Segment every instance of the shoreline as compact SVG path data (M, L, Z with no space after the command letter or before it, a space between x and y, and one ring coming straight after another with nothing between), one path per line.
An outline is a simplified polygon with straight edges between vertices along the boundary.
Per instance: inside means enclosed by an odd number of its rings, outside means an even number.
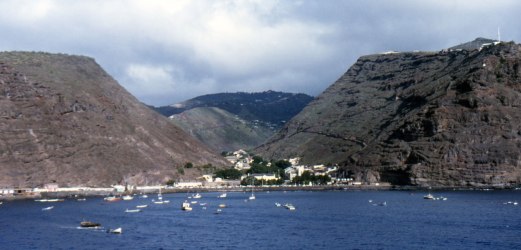
M424 191L428 192L439 191L487 191L510 190L518 190L521 188L475 187L428 187L406 186L378 185L319 185L315 186L256 186L252 188L257 192L278 191L314 191L319 192L324 191ZM116 196L146 194L156 194L160 191L158 187L153 189L145 189L128 191L124 192L91 190L73 191L47 191L33 192L26 194L20 194L4 196L0 196L0 201L26 200L35 199L74 199L90 197ZM251 192L252 186L237 186L235 187L193 187L189 188L161 187L161 193L165 194L170 193L184 193L237 192Z

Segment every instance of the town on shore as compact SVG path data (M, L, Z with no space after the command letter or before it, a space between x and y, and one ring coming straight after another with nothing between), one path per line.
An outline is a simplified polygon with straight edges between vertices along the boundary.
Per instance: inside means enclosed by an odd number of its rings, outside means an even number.
M338 190L388 190L392 189L401 190L426 189L421 187L409 186L394 186L389 183L374 182L370 183L357 181L352 178L340 175L337 166L316 165L308 166L299 164L299 158L268 162L257 156L253 156L243 150L227 153L223 151L223 156L233 164L233 168L220 170L212 174L205 174L193 180L185 181L181 180L175 181L171 180L164 184L142 186L115 184L108 187L61 187L55 183L46 184L41 187L24 188L16 187L0 187L0 200L34 199L49 198L73 198L91 196L120 196L132 194L170 193L197 192L244 192L253 189L257 191L293 191L302 190L315 191ZM192 168L191 163L187 163L185 167ZM447 186L446 189L454 189Z

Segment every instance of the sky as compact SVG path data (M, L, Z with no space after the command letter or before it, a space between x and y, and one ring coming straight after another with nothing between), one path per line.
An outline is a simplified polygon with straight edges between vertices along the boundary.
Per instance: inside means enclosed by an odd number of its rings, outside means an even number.
M257 92L270 90L318 95L339 78L360 56L388 51L411 51L415 50L436 51L481 37L497 38L498 26L501 31L501 40L521 43L521 1L515 0L387 0L356 0L243 0L239 1L213 0L15 0L0 0L0 51L40 51L88 56L93 58L129 92L148 105L161 106L173 104L201 95L225 92Z

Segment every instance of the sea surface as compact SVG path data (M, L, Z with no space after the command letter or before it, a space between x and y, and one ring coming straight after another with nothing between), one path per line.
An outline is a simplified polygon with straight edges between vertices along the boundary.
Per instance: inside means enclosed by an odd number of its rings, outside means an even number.
M256 192L256 200L248 200L249 192L228 193L228 197L223 199L217 198L220 193L201 193L202 199L188 199L188 193L166 194L162 196L171 203L159 205L152 202L158 195L151 195L147 198L136 197L130 201L107 202L101 197L89 197L85 202L67 198L64 202L44 203L31 200L6 202L0 205L0 249L521 249L521 205L515 205L514 201L521 202L521 191L457 191L431 192L436 197L444 196L447 200L424 200L426 192L418 191L347 191L310 192L305 191L289 192ZM82 229L78 226L83 219L103 224L101 229ZM183 211L179 208L184 200L196 200L198 204L192 204L193 211ZM138 213L126 213L125 209L133 209L142 203L149 206ZM275 205L276 201L281 204L290 203L297 208L292 211ZM119 236L105 231L119 227L124 230ZM219 203L228 206L217 213ZM42 211L47 206L54 206L52 210Z

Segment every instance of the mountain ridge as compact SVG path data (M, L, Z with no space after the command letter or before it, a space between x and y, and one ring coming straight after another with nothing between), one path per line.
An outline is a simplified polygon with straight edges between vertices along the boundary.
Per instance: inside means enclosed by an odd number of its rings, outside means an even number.
M183 165L188 161L198 165L212 164L216 166L226 166L226 161L186 134L165 118L147 108L125 90L91 58L83 56L75 56L37 52L0 52L0 105L2 113L0 123L2 130L0 148L0 186L36 187L49 183L56 183L62 186L86 185L91 186L107 186L113 184L144 184L163 183L167 180L180 178L178 167ZM197 174L193 172L184 178Z
M360 57L348 71L309 104L266 143L254 150L266 158L278 159L300 157L305 164L338 164L346 175L364 183L387 182L396 185L414 185L427 187L478 186L510 187L521 184L520 145L521 117L516 112L521 96L520 86L521 58L520 46L511 42L497 44L472 46L468 49L446 50L438 52L410 52L377 54Z

